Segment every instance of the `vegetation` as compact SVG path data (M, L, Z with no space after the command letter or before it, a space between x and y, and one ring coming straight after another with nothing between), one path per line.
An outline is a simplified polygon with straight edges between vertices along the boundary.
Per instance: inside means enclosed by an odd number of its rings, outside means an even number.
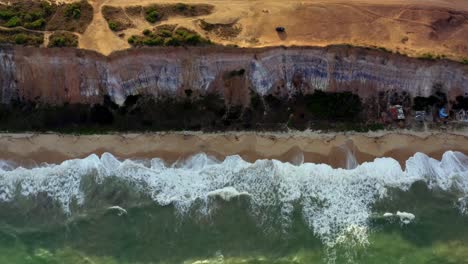
M21 19L19 17L15 16L13 17L9 20L8 21L5 25L7 27L16 27L21 25L22 23L21 24Z
M191 46L210 45L211 41L202 37L197 33L193 31L181 27L176 29L167 27L158 28L154 31L147 29L142 32L142 35L137 35L131 36L128 40L129 44L133 46Z
M119 28L118 22L112 21L108 22L108 24L109 28L113 31L117 31Z
M423 54L418 58L430 60L434 60L435 58L436 57L432 54L430 53L425 53Z
M81 13L82 3L80 2L76 2L78 3L72 3L66 6L65 11L65 15L67 18L78 19L81 17Z
M24 24L25 27L29 29L39 30L40 29L44 28L46 24L46 20L42 18L29 23L29 22Z
M87 1L83 0L82 1L68 4L56 4L54 1L52 4L47 1L14 1L13 3L5 5L0 5L0 26L8 27L12 28L17 27L22 27L34 30L66 30L70 31L83 32L92 19L93 13L92 7Z
M83 33L91 22L93 18L93 7L85 0L81 0L80 2L76 2L67 4L61 4L56 7L57 10L51 19L46 23L46 29L52 31L57 30L61 30L74 32Z
M123 8L110 6L104 5L101 10L104 17L108 23L109 28L113 31L121 31L134 26L132 22L127 16Z
M75 34L66 32L62 32L60 33L56 32L51 35L49 39L48 47L77 47L78 45L78 38Z
M434 60L438 60L446 58L446 55L435 55L431 53L425 53L418 57L419 59Z
M4 43L9 44L13 44L29 46L39 46L43 43L44 39L44 35L39 33L34 33L19 29L17 30L0 30L0 44Z
M145 12L145 18L148 22L153 23L155 23L161 19L161 15L160 14L155 7L149 7Z
M468 65L468 58L463 58L465 59L462 59L461 63L467 65Z
M168 13L172 12L176 14L176 15L189 16L194 16L207 15L211 13L213 8L213 6L200 4L191 5L191 4L180 3L176 3L176 4L171 6L172 10L168 10Z
M189 8L193 8L193 6L190 6L186 4L182 3L178 3L174 5L174 9L177 11L182 12L188 10Z
M384 47L374 47L377 49L384 52L389 53L394 53L392 51Z
M40 30L44 29L47 22L51 17L54 11L55 11L55 7L50 4L46 2L34 2L20 1L7 5L0 5L0 25L6 27L12 28L21 26L29 29Z
M242 30L242 27L238 24L236 22L224 24L222 23L210 23L202 19L200 20L199 21L199 27L208 32L211 32L215 34L219 37L223 39L228 39L233 38L238 36Z
M205 15L211 14L214 7L210 5L202 4L192 4L178 3L176 4L164 4L160 5L156 4L144 7L142 9L144 12L144 16L147 21L151 23L155 23L161 20L166 17L175 16L173 15L191 17ZM130 7L125 10L133 16L139 16L142 7L136 6L134 7Z

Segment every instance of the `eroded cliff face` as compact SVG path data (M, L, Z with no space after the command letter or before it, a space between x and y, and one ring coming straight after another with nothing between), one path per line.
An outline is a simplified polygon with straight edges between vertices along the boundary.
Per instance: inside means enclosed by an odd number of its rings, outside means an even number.
M284 48L246 49L207 47L203 48L178 48L134 49L115 53L107 57L90 51L74 49L50 49L15 47L0 47L0 98L3 103L7 103L14 99L40 101L46 103L92 103L101 101L104 95L109 95L117 104L122 104L128 95L143 94L158 96L182 96L212 93L218 93L223 96L228 104L248 104L252 91L263 95L272 94L278 96L287 96L300 91L307 93L317 89L328 91L350 91L358 94L363 98L370 98L377 95L380 91L405 91L411 96L430 96L436 87L451 98L468 93L468 66L448 61L437 61L419 60L375 50L340 46L324 48Z

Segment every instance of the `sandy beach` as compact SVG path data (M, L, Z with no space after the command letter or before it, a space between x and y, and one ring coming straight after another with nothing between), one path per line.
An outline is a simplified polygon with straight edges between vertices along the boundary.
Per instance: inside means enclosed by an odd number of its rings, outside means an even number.
M346 167L346 158L349 153L353 153L359 163L373 160L378 157L388 157L395 158L403 167L406 160L417 152L421 152L439 160L444 152L450 150L468 153L468 139L466 131L452 132L454 133L398 131L390 132L335 134L308 132L282 133L260 133L238 132L214 134L206 134L193 132L138 134L80 135L40 134L0 134L0 159L11 161L27 167L43 163L59 163L67 159L82 158L94 153L99 155L105 152L109 152L120 158L144 159L158 157L169 162L173 162L201 152L211 155L221 160L225 157L231 155L240 155L244 160L253 161L260 159L276 159L287 162L296 163L303 162L325 163L337 167Z

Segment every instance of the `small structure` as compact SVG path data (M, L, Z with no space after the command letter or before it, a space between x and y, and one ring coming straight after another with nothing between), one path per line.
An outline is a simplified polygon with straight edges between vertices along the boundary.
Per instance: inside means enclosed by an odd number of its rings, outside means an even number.
M462 109L460 110L456 113L456 120L460 122L468 122L468 111L466 111Z
M390 107L390 114L393 120L405 120L405 115L403 109L404 108L400 105L394 105Z
M424 111L416 111L415 114L415 120L419 122L424 122L426 118L426 112Z
M439 118L444 119L448 118L449 116L446 111L446 108L445 107L441 107L439 110Z
M285 32L285 28L281 26L277 26L279 27L275 27L277 28L275 29L278 33L282 33Z

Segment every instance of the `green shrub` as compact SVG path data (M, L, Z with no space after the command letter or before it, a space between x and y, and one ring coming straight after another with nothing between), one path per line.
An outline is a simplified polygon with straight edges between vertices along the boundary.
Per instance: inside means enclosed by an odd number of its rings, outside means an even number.
M14 29L12 30L0 30L0 43L7 43L12 44L23 45L38 46L42 44L44 40L44 35L40 33L36 33L25 31L27 30L19 29Z
M430 53L425 53L420 56L418 57L421 59L431 60L435 60L436 58L436 56Z
M44 27L46 23L45 19L41 18L42 19L38 19L33 22L29 23L27 23L23 26L26 28L31 29L40 29Z
M43 11L45 16L49 16L52 15L53 11L53 6L48 2L44 2L46 1L42 2L41 3L41 7Z
M66 41L64 37L57 37L51 40L50 41L50 46L57 47L64 47L66 45Z
M0 10L0 19L7 20L8 20L15 16L16 14L16 13L10 10Z
M75 9L73 12L73 13L72 17L76 19L79 19L81 15L81 10L79 9Z
M160 19L160 15L158 11L155 8L151 8L147 10L146 13L145 19L149 22L151 23L155 23Z
M177 3L176 5L175 3L174 9L177 11L182 12L188 10L189 6L187 4L181 3Z
M181 45L180 41L176 38L170 37L171 38L166 38L164 42L164 45L167 46L179 46Z
M21 19L17 16L15 16L11 18L5 25L7 27L13 27L20 26L21 24Z
M27 14L23 16L23 20L27 22L32 22L34 19L32 15L28 13Z
M468 58L463 58L465 59L462 59L461 63L467 65L468 65Z
M201 36L197 34L190 34L186 36L184 40L185 40L184 42L189 45L196 45L202 43Z
M79 19L81 16L81 3L75 3L68 5L65 10L65 16L68 18Z
M163 39L159 37L154 37L156 38L149 38L144 40L143 43L144 45L151 46L160 46L164 44L164 40Z
M128 39L128 43L133 45L134 44L138 43L137 42L137 36L134 35L132 36Z
M26 44L28 37L28 36L22 33L18 34L17 34L14 39L16 44L23 45L21 44Z
M175 34L180 36L184 38L190 33L185 29L181 28L180 28L176 30L175 33Z
M77 47L78 45L78 40L77 36L71 33L65 32L63 33L55 33L50 36L49 41L48 47Z
M377 47L378 50L388 53L392 53L392 51L384 47Z
M210 44L211 42L201 36L197 33L184 28L179 28L173 33L168 29L159 29L155 32L148 29L144 30L141 35L135 35L128 39L129 44L136 46L142 45L151 46L176 46L187 45L194 46L204 44Z
M113 31L117 31L118 29L118 24L116 22L112 21L111 20L108 24L109 28Z
M158 31L158 35L160 35L160 36L165 38L170 37L172 36L172 32L171 31L166 29L161 29L163 30Z
M36 11L29 13L30 17L31 15L32 21L37 20L43 18L47 17L46 16L45 12L43 11Z

